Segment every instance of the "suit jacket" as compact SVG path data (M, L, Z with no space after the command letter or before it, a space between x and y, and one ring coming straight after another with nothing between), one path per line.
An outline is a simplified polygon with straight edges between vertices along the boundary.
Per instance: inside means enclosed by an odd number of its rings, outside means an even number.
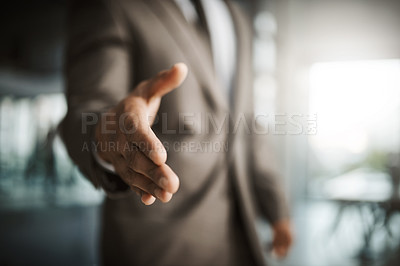
M147 265L233 265L222 257L234 254L225 243L232 242L232 232L243 228L246 238L239 240L248 247L257 265L264 265L263 253L255 228L255 219L260 213L272 223L287 216L286 202L278 185L279 177L274 170L276 166L266 140L267 136L253 133L253 104L251 51L252 39L249 23L236 4L227 1L236 29L238 53L232 109L215 76L213 62L209 43L192 29L173 0L119 0L89 1L72 2L69 16L68 43L66 58L66 73L68 112L61 126L62 135L70 155L85 176L98 188L103 188L108 195L103 208L103 258L106 263ZM145 206L139 200L118 177L106 171L95 161L92 152L82 147L93 142L94 125L89 126L87 131L82 128L82 113L101 113L120 101L140 82L171 66L177 62L184 62L189 67L189 74L181 87L163 97L153 129L169 151L167 162L180 178L180 189L170 203ZM214 126L222 121L226 121L221 131ZM241 221L235 226L229 221L238 217ZM196 250L190 249L194 242Z

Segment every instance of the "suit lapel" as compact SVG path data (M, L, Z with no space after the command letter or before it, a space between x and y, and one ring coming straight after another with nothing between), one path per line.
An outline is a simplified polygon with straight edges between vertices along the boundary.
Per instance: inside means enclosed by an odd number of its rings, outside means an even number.
M182 13L176 5L174 1L168 0L146 0L145 2L150 6L166 29L176 42L182 51L187 60L189 69L194 75L209 101L212 108L217 110L224 109L228 110L228 100L216 81L212 55L209 50L209 45L205 43L202 39L197 36L191 25L188 24Z
M252 67L251 60L251 53L252 37L249 33L249 29L244 17L238 7L230 1L226 0L226 3L232 16L236 35L237 46L236 57L236 71L233 83L233 97L232 101L233 105L233 114L236 119L242 112L250 112L253 110L248 110L250 106L246 106L248 99L252 100L253 94L251 71Z

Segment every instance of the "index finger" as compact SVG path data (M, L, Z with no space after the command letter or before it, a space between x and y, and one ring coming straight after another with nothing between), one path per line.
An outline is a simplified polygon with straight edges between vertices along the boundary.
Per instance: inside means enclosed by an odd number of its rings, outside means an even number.
M139 173L149 178L160 187L167 191L167 192L174 193L178 190L179 184L179 180L177 176L168 165L164 164L160 166L155 164L140 151L135 151L129 154L131 155L127 159L128 163L128 167L134 171Z
M159 166L165 163L167 159L167 153L164 146L154 133L150 126L143 126L138 128L134 134L127 134L126 137L128 141L144 154L155 164ZM129 149L124 153L130 152Z

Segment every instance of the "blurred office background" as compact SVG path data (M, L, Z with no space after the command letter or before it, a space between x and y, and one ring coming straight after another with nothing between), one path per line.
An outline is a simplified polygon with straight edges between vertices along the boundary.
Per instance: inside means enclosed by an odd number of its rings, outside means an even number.
M254 0L240 2L254 20L255 113L265 118L285 178L286 188L290 197L296 236L294 248L286 260L278 261L266 253L270 265L307 266L400 265L400 201L399 197L400 169L400 36L400 2L396 0ZM71 163L57 132L57 126L66 111L62 70L63 59L66 0L17 1L0 9L0 265L98 265L97 249L100 205L104 194L94 190ZM269 233L266 225L260 222L260 233L268 242Z

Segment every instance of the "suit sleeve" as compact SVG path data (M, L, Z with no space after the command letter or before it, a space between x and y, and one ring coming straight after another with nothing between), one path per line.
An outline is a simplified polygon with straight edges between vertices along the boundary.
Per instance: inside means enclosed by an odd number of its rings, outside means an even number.
M258 201L261 212L266 218L272 224L279 220L285 219L289 217L289 211L287 198L284 192L283 185L283 178L280 173L278 165L271 146L269 145L270 141L267 134L258 134L253 132L251 135L251 147L252 151L250 157L252 162L253 179L255 192L257 201Z
M272 224L279 220L284 219L289 217L289 211L287 199L283 187L283 179L281 175L270 143L269 135L261 132L267 132L257 125L257 129L251 125L255 125L253 93L251 93L247 100L246 106L248 111L246 117L250 126L250 130L245 138L248 145L248 164L251 182L253 186L252 191L255 195L257 206L261 214ZM239 21L238 26L244 36L241 41L243 53L248 53L248 55L242 57L242 71L248 71L247 76L247 83L251 89L252 79L253 81L252 66L252 45L253 35L251 23L249 19L240 7L234 4L233 7Z
M97 163L93 155L95 121L101 119L102 112L115 105L126 96L132 83L131 77L132 69L131 65L132 53L128 47L133 46L123 21L122 13L118 8L116 1L87 0L83 1L77 0L70 3L68 18L67 43L65 72L66 86L66 96L68 107L68 112L60 126L61 135L66 145L69 155L78 166L80 170L91 182L97 188L103 188L107 194L117 196L129 191L129 187L115 174L108 172Z

